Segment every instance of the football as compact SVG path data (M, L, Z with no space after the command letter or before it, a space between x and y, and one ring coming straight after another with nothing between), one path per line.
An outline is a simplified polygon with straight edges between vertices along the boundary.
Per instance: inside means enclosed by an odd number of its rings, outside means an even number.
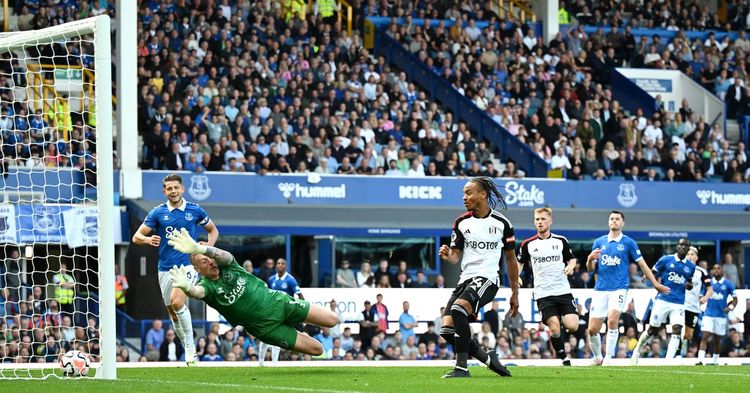
M90 368L90 359L86 353L76 350L71 350L64 354L60 359L60 366L65 376L73 377L87 376Z

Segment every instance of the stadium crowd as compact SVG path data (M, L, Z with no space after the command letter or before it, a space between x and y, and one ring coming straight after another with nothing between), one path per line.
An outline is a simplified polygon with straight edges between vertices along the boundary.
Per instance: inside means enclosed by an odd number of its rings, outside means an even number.
M311 14L304 20L258 1L251 16L242 7L222 7L189 14L173 4L141 8L142 35L139 40L140 129L144 135L144 167L197 171L298 172L384 174L415 176L460 175L523 176L523 172L493 154L493 147L475 139L466 125L428 98L424 92L405 79L405 74L364 50L359 36L348 37L340 24L329 24ZM666 43L645 39L631 49L618 43L632 32L588 35L573 27L545 46L527 25L510 19L500 24L490 10L434 4L417 13L416 2L404 2L402 10L369 4L364 15L405 15L404 23L390 25L388 32L502 125L525 142L555 169L564 169L570 179L597 178L700 181L708 178L744 182L748 164L744 145L730 146L719 124L712 127L692 112L688 101L674 113L661 109L648 119L640 112L627 114L613 98L608 86L608 70L619 65L651 64L650 50L669 56ZM418 26L411 21L421 15L467 21L464 29ZM691 49L692 57L712 59L713 49ZM487 29L476 28L475 19L491 22Z

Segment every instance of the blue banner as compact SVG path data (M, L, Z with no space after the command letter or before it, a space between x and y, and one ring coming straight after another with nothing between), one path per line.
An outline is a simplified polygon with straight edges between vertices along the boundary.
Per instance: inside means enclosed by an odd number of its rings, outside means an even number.
M382 206L436 206L457 207L461 205L462 189L467 180L463 178L426 178L319 175L267 175L210 173L204 174L182 173L186 190L185 199L200 203L283 205ZM660 210L667 211L743 211L750 206L750 184L677 182L571 181L548 179L509 179L497 178L496 182L510 207L536 207L549 206L555 208ZM161 182L166 172L154 171L143 171L143 200L164 201Z
M63 219L63 211L72 208L71 206L25 205L19 205L15 208L18 220L18 241L23 244L34 243L63 243L65 240L65 233Z
M37 205L15 204L0 204L0 242L15 244L49 243L66 244L70 247L94 246L98 244L99 225L97 205L59 205L41 204ZM122 243L122 232L123 212L117 207L112 208L116 210L113 215L113 222L106 226L112 231L115 244Z
M83 171L71 168L39 169L33 169L17 167L11 167L0 179L0 189L12 196L17 195L18 192L25 193L35 193L43 196L45 201L49 203L78 203L84 201L84 186L86 182ZM28 196L23 198L30 199Z

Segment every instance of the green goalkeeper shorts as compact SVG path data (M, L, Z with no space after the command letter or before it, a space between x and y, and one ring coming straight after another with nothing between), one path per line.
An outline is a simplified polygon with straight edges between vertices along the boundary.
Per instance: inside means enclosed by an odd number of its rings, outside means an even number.
M258 330L256 336L260 341L286 349L293 349L297 338L298 333L294 326L305 321L310 310L310 303L304 300L293 298L282 292L276 292L273 296L273 301L268 314L261 323L257 324Z

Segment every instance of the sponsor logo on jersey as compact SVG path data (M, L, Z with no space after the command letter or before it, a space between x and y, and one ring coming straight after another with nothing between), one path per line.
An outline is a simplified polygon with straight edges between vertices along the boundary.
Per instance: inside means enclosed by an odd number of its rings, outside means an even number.
M233 304L237 299L241 297L244 292L246 282L244 278L240 277L237 281L235 286L230 293L223 294L224 298L228 304Z
M532 260L535 263L540 263L557 262L561 261L562 257L559 255L552 255L554 256L549 256L533 257Z
M467 228L463 233L463 234L467 235L465 234L470 234L470 232L471 234L470 229Z
M399 186L399 199L408 199L431 200L442 200L442 186Z
M724 295L721 293L717 292L713 292L710 298L713 300L724 300Z
M535 185L532 184L530 189L526 189L524 185L514 181L510 181L505 183L504 187L507 193L505 197L505 200L508 205L516 205L520 207L526 207L545 204L545 193Z
M628 208L633 206L637 203L638 199L636 193L636 189L635 184L629 183L623 183L619 185L619 192L617 198L618 203L622 206Z
M712 204L713 205L750 205L750 194L722 193L718 193L712 190L696 190L696 196L702 205Z
M191 212L190 214L189 212L185 214L185 218L187 221L191 221L193 220L193 216Z
M209 177L205 175L195 175L191 177L191 183L188 190L189 195L196 200L201 201L207 199L211 195L212 191L209 185Z
M338 186L305 186L298 183L278 183L278 189L282 194L284 198L289 199L293 197L303 199L346 199L346 185L342 184Z
M618 256L611 256L606 254L601 256L601 260L603 265L608 266L615 266L620 265L622 261L621 260Z
M675 272L669 272L667 279L667 280L672 282L676 284L685 284L687 280L686 281L685 277Z
M466 240L465 243L465 247L474 249L485 250L494 250L499 248L499 242L495 241L494 242L486 241L470 241Z

